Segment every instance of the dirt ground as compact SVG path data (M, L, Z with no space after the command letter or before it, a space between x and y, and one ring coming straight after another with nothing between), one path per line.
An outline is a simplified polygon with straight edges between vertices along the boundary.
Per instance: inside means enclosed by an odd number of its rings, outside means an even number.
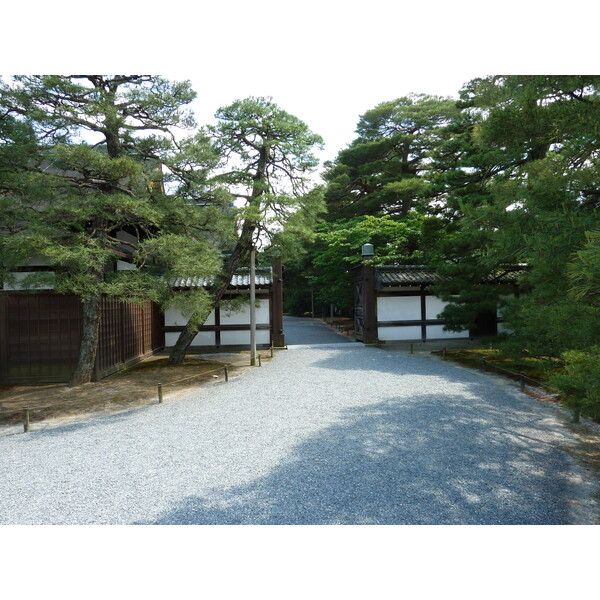
M240 352L234 354L188 355L182 365L169 365L166 355L156 355L130 368L99 381L76 387L69 387L65 384L53 384L29 386L0 386L0 425L21 422L23 408L30 408L30 423L94 412L113 412L151 403L158 402L157 384L162 383L165 397L171 392L194 388L216 381L225 381L224 365L228 365L228 377L240 376L244 369L250 367L250 352ZM261 363L270 360L270 351L260 351Z

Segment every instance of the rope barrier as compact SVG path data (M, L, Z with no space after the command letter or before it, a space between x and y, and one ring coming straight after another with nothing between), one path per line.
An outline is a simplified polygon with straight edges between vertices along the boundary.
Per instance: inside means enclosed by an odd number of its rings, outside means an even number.
M30 432L30 415L32 412L55 408L66 408L72 405L80 404L82 400L76 400L59 402L31 408L29 407L23 407L11 409L9 408L0 409L0 415L5 414L17 414L21 413L24 430L24 432ZM200 373L165 383L157 383L158 402L163 404L163 387L171 385L175 385L185 381L199 377L213 374L222 371L224 374L225 382L229 381L229 369L232 368L248 366L248 363L224 363L223 366ZM268 358L258 354L259 366L262 366L262 358ZM273 347L270 347L271 359L273 356Z
M484 370L487 370L488 365L492 368L503 373L505 373L513 378L519 379L520 383L521 391L524 391L525 383L526 381L531 382L531 385L547 389L547 387L543 383L536 380L528 376L524 372L516 373L508 370L498 366L490 362L486 359L482 357L482 363Z

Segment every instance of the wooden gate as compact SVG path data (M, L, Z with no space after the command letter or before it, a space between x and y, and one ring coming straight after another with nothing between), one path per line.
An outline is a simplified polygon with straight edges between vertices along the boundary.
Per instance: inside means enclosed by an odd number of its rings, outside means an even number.
M68 381L78 356L81 324L81 306L77 297L46 293L26 294L13 293L0 295L0 380L4 383L59 382Z
M76 296L42 292L33 293L12 292L8 294L0 294L0 382L12 384L27 383L58 383L68 381L78 358L81 329L81 303ZM162 331L162 316L157 306L148 300L137 305L105 299L101 302L102 313L98 349L96 361L94 379L100 379L151 354L164 346L164 335Z

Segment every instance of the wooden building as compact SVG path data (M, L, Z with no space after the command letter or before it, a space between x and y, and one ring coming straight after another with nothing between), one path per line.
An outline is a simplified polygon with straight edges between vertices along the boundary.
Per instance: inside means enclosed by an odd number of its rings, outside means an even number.
M62 383L69 380L77 360L81 333L81 302L77 296L56 293L51 289L24 289L18 285L11 285L0 291L0 384ZM167 309L163 314L157 305L146 299L138 303L120 302L103 298L99 342L93 379L98 380L134 364L175 343L179 333L186 321L177 309ZM240 273L234 276L222 306L213 311L205 325L201 327L192 345L192 350L215 351L248 349L250 341L249 303L230 311L226 308L227 300L250 294L249 274ZM272 269L258 269L255 280L257 304L257 347L285 346L283 333L282 273L280 261L275 261ZM175 281L175 289L186 289L207 283L199 278Z
M221 305L212 311L194 339L190 348L197 351L218 351L248 349L250 342L250 307L249 303L250 285L250 273L241 271L232 278L227 292L223 297ZM281 347L285 345L283 329L283 301L281 260L275 259L272 268L256 268L255 284L257 305L256 310L256 343L258 348ZM179 334L183 330L187 320L178 308L167 308L164 317L165 347L174 347ZM174 283L174 290L186 290L207 286L208 282L201 278L178 279ZM227 306L231 300L243 301Z
M78 357L81 332L81 302L77 296L57 294L51 290L35 291L0 291L0 384L58 383L67 382L70 378ZM138 304L114 301L104 298L101 307L102 311L98 347L93 379L98 380L148 357L164 346L164 335L162 331L162 316L157 306L147 299Z
M444 330L445 321L439 316L447 303L442 300L431 292L431 286L440 281L440 277L434 269L425 266L395 265L375 267L363 264L355 269L355 324L356 338L365 343L404 341L419 341L467 338L481 335L490 336L495 335L502 330L502 323L497 311L490 315L481 315L478 330L457 332ZM506 295L513 295L518 269L512 269L496 276L496 284L506 287Z

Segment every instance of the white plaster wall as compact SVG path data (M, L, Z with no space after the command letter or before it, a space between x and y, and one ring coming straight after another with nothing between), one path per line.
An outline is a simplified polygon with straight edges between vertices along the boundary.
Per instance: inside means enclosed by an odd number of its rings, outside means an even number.
M210 331L208 332L200 332L197 334L192 342L191 346L211 346L215 345L215 332ZM170 347L174 346L179 336L179 332L165 332L165 346Z
M36 272L15 272L11 274L14 278L11 282L4 282L2 289L7 291L28 289L33 290L54 289L54 285L50 283L31 285L33 284L23 285L22 283L25 278L30 275L32 275ZM45 275L49 275L53 277L55 273L45 272Z
M497 326L498 333L507 333L511 334L514 333L514 330L508 327L503 323L499 322ZM504 299L509 300L513 298L515 294L507 294L502 296ZM502 309L497 311L498 318L503 318L503 313Z
M246 324L250 324L250 306L249 303L244 305L234 312L227 312L226 308L221 308L220 320L222 325ZM256 311L256 320L257 324L269 324L269 299L259 299Z
M136 265L121 260L117 260L116 267L117 271L130 270L136 270Z
M221 344L225 346L230 345L250 345L250 330L246 331L221 331ZM256 344L270 344L270 330L258 330L256 333Z
M497 325L497 330L499 334L502 333L506 333L510 334L514 333L514 330L505 325L505 323L499 322Z
M31 258L27 263L28 266L50 266L50 264L49 260L45 257L41 255L36 255Z
M220 319L222 325L250 325L250 304L245 304L238 310L229 313L222 307ZM234 345L250 345L250 330L246 331L221 331L221 346ZM165 312L165 326L182 326L186 324L187 320L179 309L170 306ZM270 312L268 299L259 299L256 311L257 324L269 325ZM199 332L194 339L191 346L215 346L215 332ZM256 337L257 344L270 344L270 330L258 330ZM173 346L178 338L179 332L166 332L165 337L165 346ZM215 325L215 318L214 311L212 311L204 324L208 325Z
M403 327L378 327L378 339L384 341L407 340L420 340L422 339L420 326L407 326Z
M381 296L377 298L377 317L378 321L391 321L414 320L421 320L420 296L405 296L383 297ZM387 329L394 329L392 328L384 328Z
M469 332L467 331L458 332L452 331L444 331L443 325L428 325L427 328L427 339L438 339L447 338L451 339L464 338L469 338Z
M426 296L426 317L428 320L433 319L437 319L439 315L448 303L443 301L437 297L433 296Z
M185 326L187 323L187 318L185 318L179 309L173 307L169 307L165 312L165 326ZM214 325L214 311L210 313L210 314L205 323L207 325Z

